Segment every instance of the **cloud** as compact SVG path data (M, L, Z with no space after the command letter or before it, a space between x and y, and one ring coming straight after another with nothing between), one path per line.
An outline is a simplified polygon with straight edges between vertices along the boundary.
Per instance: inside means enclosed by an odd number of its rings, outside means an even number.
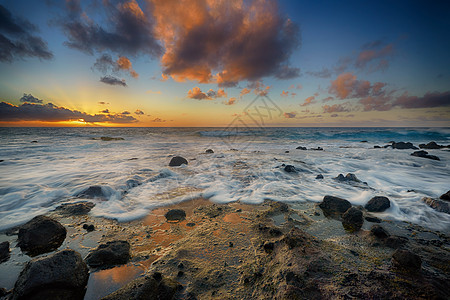
M23 97L21 97L19 101L21 102L36 103L43 103L43 100L41 100L37 98L36 98L30 94L23 93Z
M285 118L295 118L297 114L297 112L293 112L295 111L291 112L286 112L283 114Z
M211 89L209 89L207 93L202 92L200 88L198 87L194 87L194 88L188 91L188 98L192 99L203 100L213 100L217 98L227 97L227 93L222 89L219 89L217 92Z
M304 87L300 84L296 84L298 85L291 84L293 85L290 85L289 89L295 89L293 88L298 89L299 89L299 90L303 88Z
M150 121L153 122L165 122L167 121L160 118L156 118Z
M134 112L136 115L144 115L145 114L142 110L138 109Z
M225 105L233 105L235 104L237 99L235 97L231 97L230 99L229 97L229 100L225 102Z
M144 53L154 57L159 57L162 53L162 48L158 41L154 36L153 27L153 18L147 16L136 1L134 0L116 3L118 1L102 1L102 8L105 15L105 20L100 23L95 23L87 14L83 9L79 0L66 0L67 15L58 21L68 39L65 43L68 47L76 49L90 54L107 51L122 55L124 54L133 56Z
M331 97L327 97L321 100L324 102L330 101L334 100L334 97L329 96Z
M410 96L406 93L402 94L401 96L397 97L393 104L393 105L398 106L402 108L424 108L439 107L443 107L450 106L450 90L445 92L427 92L424 96L420 97L414 96Z
M38 30L37 27L26 20L13 16L10 11L0 4L0 61L5 62L11 62L28 57L35 57L48 60L54 58L52 53L48 48L47 43L39 37L33 34Z
M386 58L392 56L394 49L393 44L389 44L381 48L382 43L380 41L376 41L368 46L366 45L366 50L361 51L358 56L355 62L355 67L362 69L366 69L366 68L370 71L385 70L389 64Z
M321 108L323 108L323 113L328 113L343 112L347 112L351 111L343 106L344 105L339 104L335 104L331 106L329 105L325 105Z
M133 117L120 114L99 114L91 115L87 113L56 106L54 104L50 103L42 105L38 104L27 103L17 106L4 102L0 102L0 121L37 121L50 122L67 121L83 119L85 122L92 123L97 122L120 123L132 123L138 121Z
M284 91L284 89L280 95L284 97L290 96L289 95L289 91Z
M241 0L233 1L216 1L188 0L181 5L176 1L166 1L152 0L153 14L156 20L155 32L162 42L165 48L161 61L163 74L171 77L176 81L192 80L201 83L216 83L221 87L227 87L236 86L239 81L247 80L252 81L265 77L272 76L284 79L299 75L299 69L292 67L288 67L288 61L294 49L300 44L298 26L279 12L276 2L265 0L245 1Z
M124 111L120 114L125 115L127 115L132 114L128 111Z
M357 77L351 73L343 73L338 76L335 81L331 81L331 85L329 89L329 94L334 94L337 98L342 99L358 98L365 97L374 96L378 96L385 93L384 88L386 85L385 83L377 82L372 85L369 81L361 80L357 80Z
M303 104L300 104L300 106L305 106L309 105L313 103L315 103L315 96L311 96L307 98L306 98Z
M376 96L369 96L359 100L359 101L363 106L364 111L370 111L374 110L381 111L385 111L389 110L393 108L393 104L391 103L392 97L388 95L380 95Z
M106 114L110 113L109 109L106 109L99 112L102 113Z
M101 77L100 82L102 82L106 84L113 85L118 85L126 87L127 85L125 80L123 79L121 80L113 76L107 75L108 76Z
M306 72L307 74L315 77L324 78L330 78L332 76L332 72L328 68L324 68L320 71L308 71Z
M245 88L243 88L240 93L240 97L241 97L251 92L251 89Z
M103 101L101 101L99 102L97 103L101 105L106 105L110 103L108 103Z
M93 68L98 70L104 74L111 72L117 73L120 71L124 71L134 78L138 78L139 74L133 70L131 61L127 57L123 56L119 56L115 62L112 58L110 54L103 54L95 61Z

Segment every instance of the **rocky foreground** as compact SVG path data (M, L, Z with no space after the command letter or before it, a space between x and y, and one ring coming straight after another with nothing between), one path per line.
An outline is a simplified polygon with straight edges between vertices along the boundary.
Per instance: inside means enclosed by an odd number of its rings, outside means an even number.
M375 215L389 207L389 199L385 197L373 197L365 207L354 207L348 200L326 195L320 204L304 203L299 206L267 201L261 205L245 205L238 203L218 205L203 199L198 199L154 211L145 220L123 223L90 217L88 213L93 206L89 201L62 206L47 216L36 217L28 223L7 233L11 240L0 244L0 258L2 263L12 259L9 249L18 248L31 258L24 265L12 290L1 289L1 299L84 299L87 285L96 290L95 282L89 279L102 272L120 271L122 267L133 268L138 265L146 267L142 275L124 275L123 285L108 295L98 295L107 299L448 299L450 288L450 240L448 233L434 232L406 223L385 221ZM83 255L73 249L80 239L90 239L92 246Z

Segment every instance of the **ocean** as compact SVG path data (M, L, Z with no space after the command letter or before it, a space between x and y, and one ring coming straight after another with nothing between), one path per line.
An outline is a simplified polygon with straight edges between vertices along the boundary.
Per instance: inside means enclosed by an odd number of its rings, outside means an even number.
M431 154L440 157L440 161L410 156L414 150L401 150L388 148L374 149L375 145L383 146L392 141L412 142L415 146L432 141L446 145L450 144L450 128L254 128L250 127L208 128L0 128L0 231L26 222L35 216L51 211L63 203L71 203L83 200L74 196L91 186L100 185L106 198L90 200L97 204L91 212L95 216L127 221L141 218L155 208L201 197L217 203L240 201L244 203L260 203L267 199L284 202L321 201L326 194L344 198L356 205L363 205L374 196L387 196L391 201L391 207L385 212L375 214L383 219L408 221L431 229L450 231L450 215L433 210L420 200L424 197L438 197L450 189L450 149L426 150ZM353 173L366 184L352 184L336 181L335 176ZM179 167L168 167L169 161L175 155L185 157L190 163ZM283 164L294 166L298 172L285 173ZM120 137L124 140L103 141L101 137ZM298 150L298 146L304 146L309 150ZM324 179L316 179L317 174L322 174ZM205 153L205 149L212 149L214 153ZM324 150L310 150L320 147Z

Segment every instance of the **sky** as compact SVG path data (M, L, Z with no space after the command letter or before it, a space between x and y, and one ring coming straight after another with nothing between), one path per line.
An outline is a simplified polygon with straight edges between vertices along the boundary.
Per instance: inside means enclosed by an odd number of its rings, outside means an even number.
M238 123L243 126L332 127L450 126L450 3L446 1L364 1L176 0L142 0L42 1L0 0L0 126L61 126L220 127Z

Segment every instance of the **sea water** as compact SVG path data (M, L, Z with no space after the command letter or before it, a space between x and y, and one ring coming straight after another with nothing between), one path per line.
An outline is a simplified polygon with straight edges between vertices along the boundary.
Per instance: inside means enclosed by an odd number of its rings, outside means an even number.
M183 128L0 128L0 176L0 230L23 224L35 216L52 210L63 203L81 201L75 196L90 186L100 185L107 199L93 199L96 205L90 213L95 216L127 221L143 217L152 209L190 199L203 197L217 203L240 201L244 203L260 203L267 199L284 202L321 201L326 194L348 199L353 205L364 205L374 196L387 196L391 202L390 209L376 215L385 219L409 221L429 228L450 231L450 215L433 210L420 200L424 197L438 197L450 189L450 149L426 150L431 154L440 157L440 161L411 156L412 150L400 150L389 148L374 149L374 145L384 146L393 141L411 142L415 145L432 141L446 145L450 144L450 128ZM336 175L352 173L368 184L351 184L335 180ZM168 167L169 161L175 155L185 157L190 164L177 167ZM295 166L297 173L286 173L282 164ZM124 138L120 140L103 141L99 138L104 136ZM297 150L298 146L305 146L308 150ZM212 149L214 153L206 154L205 149ZM324 150L309 150L318 146ZM321 173L325 179L315 179Z

